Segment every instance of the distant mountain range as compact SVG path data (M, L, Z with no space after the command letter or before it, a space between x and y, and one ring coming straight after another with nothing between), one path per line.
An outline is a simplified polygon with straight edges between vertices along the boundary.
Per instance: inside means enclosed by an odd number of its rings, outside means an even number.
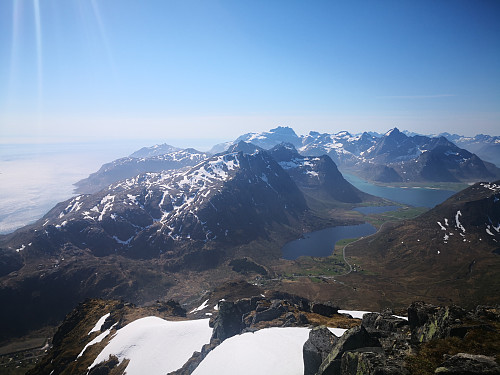
M444 133L440 134L458 146L478 155L483 160L493 163L498 166L500 166L500 136L494 136L479 134L473 137L466 137L455 134Z
M365 132L359 135L352 135L345 131L334 134L322 133L311 131L308 135L298 136L290 127L278 127L267 132L243 134L234 141L216 145L208 152L202 152L192 149L182 150L166 144L145 147L125 158L118 159L104 165L96 172L75 184L77 193L93 193L121 180L133 177L141 173L174 170L184 167L191 167L213 155L233 149L242 142L251 144L251 147L268 150L282 143L293 145L301 156L319 156L328 155L340 169L371 181L387 183L442 182L473 182L500 178L500 170L494 163L500 166L500 137L480 135L472 138L444 133L435 137L424 136L407 132L401 132L395 128L382 135L377 133ZM479 155L484 156L484 161Z
M307 156L329 155L340 169L348 171L366 179L379 182L467 182L500 178L500 169L493 164L482 160L477 156L466 150L458 147L443 136L437 137L430 137L418 135L407 136L395 128L382 135L365 132L354 136L345 131L334 134L311 132L305 136L298 136L290 127L279 127L266 132L245 134L236 139L235 143L241 141L250 142L265 149L270 148L282 142L290 143L295 146L300 154ZM216 145L213 150L219 150L229 144Z

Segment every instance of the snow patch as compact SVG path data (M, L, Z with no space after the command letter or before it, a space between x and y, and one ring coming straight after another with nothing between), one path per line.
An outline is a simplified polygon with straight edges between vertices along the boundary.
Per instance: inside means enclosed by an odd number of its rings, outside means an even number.
M347 331L347 329L339 328L332 328L328 327L328 330L335 335L335 336L340 337Z
M364 314L368 313L372 313L369 311L363 311L345 310L338 310L338 313L341 314L348 314L352 316L353 318L362 319Z
M101 342L102 340L108 336L111 331L111 329L118 323L115 323L115 324L105 331L96 337L87 344L85 346L82 350L77 357L78 358L82 356L88 347Z
M459 219L460 216L462 216L462 214L460 210L458 210L455 216L456 226L460 229L465 233L465 229L461 223Z
M210 341L212 330L209 326L209 319L185 321L169 321L156 317L145 317L132 322L119 330L97 357L89 369L108 359L110 355L116 356L121 363L125 358L130 360L126 370L127 375L162 375L179 369L192 355L194 351L201 351L202 346Z
M106 314L100 318L93 328L88 332L88 336L89 335L94 332L100 331L102 326L107 318L110 316L110 313L108 313Z
M208 299L206 300L198 307L190 311L189 313L192 313L200 311L208 307L208 302L209 300Z
M260 330L254 333L250 332L228 338L212 351L207 356L194 371L192 375L231 375L235 374L242 375L266 374L281 375L302 375L304 371L302 350L303 346L309 335L309 328L291 327L286 328L274 327Z

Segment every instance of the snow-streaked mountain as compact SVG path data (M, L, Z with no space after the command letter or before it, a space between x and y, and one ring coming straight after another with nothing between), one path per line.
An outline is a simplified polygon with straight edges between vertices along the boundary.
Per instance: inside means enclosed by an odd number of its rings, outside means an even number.
M367 196L345 180L330 157L326 155L316 156L304 156L300 155L292 144L282 143L272 148L269 152L272 156L291 177L297 185L305 194L309 194L348 203L359 203Z
M382 182L423 182L427 181L440 182L473 181L500 178L500 170L490 163L484 161L474 154L476 151L494 163L500 164L500 138L482 135L470 138L445 133L444 136L431 137L405 131L401 132L396 128L390 130L383 135L371 132L353 135L346 131L331 134L312 131L305 135L297 135L292 128L279 126L266 132L244 134L233 141L215 145L208 154L191 149L181 150L166 144L143 148L124 158L106 164L87 178L76 183L76 191L80 193L93 193L125 178L131 178L140 173L179 169L188 166L193 166L213 154L236 151L253 152L249 149L243 149L247 143L256 149L270 149L282 143L288 143L294 146L302 156L318 156L327 155L342 169L366 179Z
M131 178L139 174L149 172L159 172L167 170L173 170L193 166L209 157L210 154L191 149L179 150L167 145L169 147L152 147L146 150L142 149L134 153L129 157L121 158L109 163L103 165L97 172L93 173L88 177L75 183L77 193L94 193L114 183L127 178ZM161 153L164 151L169 151L166 153Z
M289 143L296 147L300 154L306 156L318 156L327 155L342 169L358 175L369 180L383 182L447 182L488 180L500 177L500 169L491 164L482 160L474 154L457 146L444 137L430 137L419 135L408 135L394 128L382 135L365 132L356 136L344 131L335 134L321 133L312 131L307 135L298 137L292 129L279 127L268 132L246 134L238 138L233 144L242 141L251 142L265 149L269 149L283 142Z
M219 152L228 150L230 146L237 144L241 141L255 145L264 149L270 149L276 145L284 142L292 144L296 147L298 147L302 144L301 137L299 137L292 128L279 126L266 132L247 133L238 137L235 141L223 143L215 146L211 151L217 150Z
M500 136L494 136L479 134L473 137L467 137L455 134L444 133L440 134L458 146L467 150L477 155L484 160L493 163L498 167L500 167Z
M137 151L131 154L130 157L135 158L147 158L171 153L182 150L181 149L171 145L164 143L166 144L158 144L148 147L144 147Z
M452 301L466 305L481 301L486 304L496 302L500 285L498 275L500 265L500 180L493 183L483 182L477 183L459 192L419 217L382 228L379 232L368 239L363 239L350 246L349 254L368 274L385 275L386 280L369 276L364 277L363 283L373 284L376 291L383 287L387 292L393 289L392 285L407 285L407 293L415 298L424 295L428 299Z
M97 256L118 253L133 257L156 257L173 250L181 243L205 243L216 240L225 243L240 243L264 235L267 227L273 223L287 224L291 218L297 219L307 208L303 195L289 176L269 154L258 151L252 154L229 153L212 157L185 171L146 173L110 186L92 195L80 195L58 205L39 221L33 237L30 241L32 248L39 248L46 252L54 250L68 242L81 248L90 248ZM16 249L24 250L22 243Z

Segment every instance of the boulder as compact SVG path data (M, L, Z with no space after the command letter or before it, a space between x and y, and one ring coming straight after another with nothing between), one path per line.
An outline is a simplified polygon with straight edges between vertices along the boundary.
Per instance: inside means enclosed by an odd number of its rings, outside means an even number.
M341 375L370 375L375 374L379 375L386 374L400 374L400 372L390 372L386 371L386 364L385 355L379 351L373 351L364 350L360 351L350 351L343 354L341 361Z
M237 334L239 334L242 328L242 315L233 302L223 301L219 303L219 312L213 323L213 331L212 338L218 339L222 341Z
M314 328L310 331L308 340L305 343L303 347L304 375L315 375L321 364L331 351L338 340L339 339L324 326Z
M412 342L419 343L427 342L433 339L449 337L451 327L457 322L460 322L465 317L466 313L463 309L457 306L438 307L420 302L414 302L408 309L408 316L411 332Z
M333 315L338 313L338 307L334 306L331 302L322 303L314 302L311 305L311 312L324 316L328 317L332 317Z
M474 316L476 319L480 319L484 318L490 320L500 322L500 306L485 306L479 305L481 306L477 306L475 311Z
M281 306L273 307L273 306L265 310L257 312L256 313L253 319L252 324L255 324L262 321L271 321L280 317L286 310L280 305Z
M345 352L367 347L381 347L380 342L376 339L371 337L370 335L363 326L359 326L350 329L344 333L344 335L340 338L331 351L322 363L318 371L318 375L340 374L341 366L341 360L342 356Z
M363 315L362 324L368 331L373 330L378 330L395 333L402 328L408 326L409 324L407 320L396 317L390 314L368 313Z
M435 370L435 374L446 375L474 375L478 374L493 375L500 375L500 367L493 357L489 357L482 355L475 355L463 353L459 353L449 357Z

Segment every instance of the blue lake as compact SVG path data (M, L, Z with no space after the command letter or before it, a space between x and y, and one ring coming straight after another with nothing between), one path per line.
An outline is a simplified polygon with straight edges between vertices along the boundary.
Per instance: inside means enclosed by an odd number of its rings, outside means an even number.
M356 176L347 173L343 173L344 178L360 190L369 194L388 199L397 202L417 207L425 207L432 208L441 203L457 192L452 191L423 188L409 188L391 187L374 185Z
M301 256L306 256L323 257L330 256L333 252L336 242L343 239L352 238L356 238L369 235L376 232L376 228L370 224L366 223L357 225L333 227L309 233L304 234L304 238L292 241L286 244L282 249L284 259L290 260L294 260Z

